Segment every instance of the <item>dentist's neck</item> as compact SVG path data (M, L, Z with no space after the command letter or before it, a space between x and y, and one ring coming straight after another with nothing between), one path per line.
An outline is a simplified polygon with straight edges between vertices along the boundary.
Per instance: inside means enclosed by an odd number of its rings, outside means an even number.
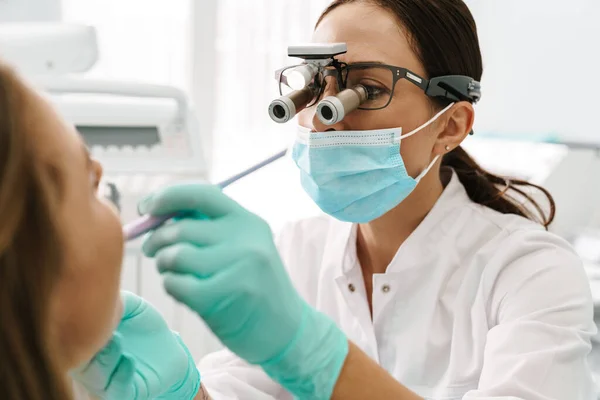
M402 203L380 218L368 223L359 225L357 240L357 254L365 277L378 273L384 273L400 247L424 219L431 210L443 192L444 187L440 179L439 167L436 166L424 177L411 194Z

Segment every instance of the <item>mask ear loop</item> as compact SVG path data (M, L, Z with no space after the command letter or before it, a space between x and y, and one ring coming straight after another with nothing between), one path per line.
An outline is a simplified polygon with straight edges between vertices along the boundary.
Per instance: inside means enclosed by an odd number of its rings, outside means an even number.
M398 138L399 140L407 138L419 132L427 127L437 120L437 119L451 108L455 103L451 103L432 118L427 122L418 128L407 134L403 135ZM441 155L437 155L425 170L420 173L415 179L418 184L422 179L433 167L439 159Z
M432 168L436 163L440 157L440 155L437 155L425 170L415 178L415 180L418 184L422 179L423 177L427 175L427 174Z
M404 135L402 135L397 139L401 140L409 137L419 132L427 127L437 120L442 115L450 109L455 103L454 102L450 104L445 108L438 113L432 118L424 124L417 128L411 132Z

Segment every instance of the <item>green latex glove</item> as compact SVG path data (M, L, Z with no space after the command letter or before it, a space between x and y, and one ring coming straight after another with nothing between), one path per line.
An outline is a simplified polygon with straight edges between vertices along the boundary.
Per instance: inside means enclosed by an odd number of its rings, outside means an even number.
M94 358L90 363L72 373L75 380L79 382L92 394L102 399L111 400L141 400L152 399L175 400L193 400L200 387L200 376L190 353L178 335L170 330L160 313L151 305L132 293L122 291L122 298L124 306L124 315L110 342Z
M164 276L164 284L168 293L197 312L222 342L231 350L249 362L260 365L269 375L298 397L305 399L329 399L348 352L347 338L329 318L310 307L295 290L284 267L273 240L270 228L263 220L243 208L225 195L216 186L200 184L187 184L167 188L143 200L139 206L140 213L156 216L179 212L183 217L159 228L146 239L142 250L148 257L156 257L158 269Z

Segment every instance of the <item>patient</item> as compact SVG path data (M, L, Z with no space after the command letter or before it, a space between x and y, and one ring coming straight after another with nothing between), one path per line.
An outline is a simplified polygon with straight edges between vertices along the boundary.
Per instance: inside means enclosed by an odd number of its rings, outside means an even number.
M63 400L73 398L68 371L91 359L109 340L121 317L122 310L119 293L120 274L123 250L123 238L119 218L109 204L96 195L102 172L101 166L91 158L77 132L60 118L47 101L28 87L6 66L0 65L0 389L0 399Z

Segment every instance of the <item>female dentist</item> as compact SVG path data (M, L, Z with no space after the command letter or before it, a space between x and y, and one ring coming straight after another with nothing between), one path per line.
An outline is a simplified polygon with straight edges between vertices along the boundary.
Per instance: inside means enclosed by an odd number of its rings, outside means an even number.
M140 204L140 213L156 215L185 211L189 216L156 230L144 243L145 254L156 259L168 293L197 312L229 350L209 356L199 365L202 385L195 398L234 399L334 399L595 400L587 359L594 328L590 289L579 259L566 242L544 230L552 220L524 190L534 186L498 177L481 169L460 146L472 129L475 111L469 101L452 102L426 96L420 87L402 78L393 87L379 74L360 78L378 96L390 96L389 105L377 110L356 110L335 126L322 126L312 107L302 112L298 122L311 133L300 132L293 153L304 188L330 217L306 220L290 225L274 244L269 226L210 185L174 186L154 194ZM464 75L481 80L482 62L474 20L462 0L336 0L324 13L314 33L314 42L347 42L349 51L339 59L349 65L366 62L405 68L422 77ZM184 368L178 377L172 365L163 365L150 355L168 339L143 341L152 321L162 319L155 311L124 319L127 329L115 332L122 344L99 354L79 379L98 382L96 393L107 398L105 388L147 384L155 393L134 398L178 398L178 387L198 388L197 375ZM132 359L142 366L131 379L114 379L122 359ZM339 89L331 79L324 94L334 94Z

